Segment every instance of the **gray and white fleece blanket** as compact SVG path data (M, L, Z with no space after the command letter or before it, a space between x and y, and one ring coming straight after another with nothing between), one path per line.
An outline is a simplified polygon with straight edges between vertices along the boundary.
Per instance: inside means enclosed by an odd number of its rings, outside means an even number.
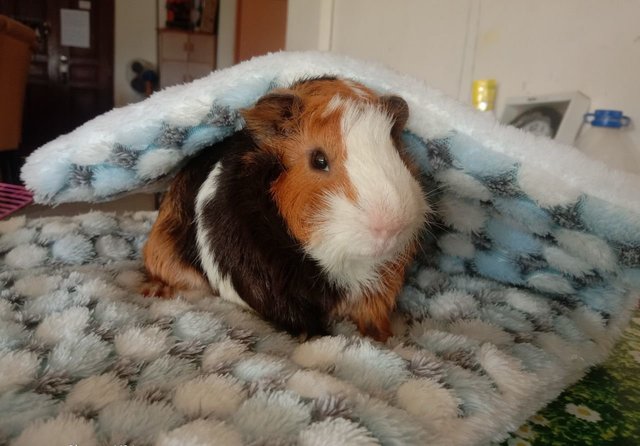
M336 322L332 335L303 341L279 331L250 312L210 295L185 295L173 300L145 299L136 292L144 277L138 254L155 215L149 212L118 216L94 213L72 217L28 220L21 218L0 222L0 444L321 445L476 445L499 441L608 354L637 303L640 286L640 177L611 171L574 150L500 125L410 78L375 65L329 54L281 53L255 59L186 85L170 88L141 103L111 111L40 149L28 160L23 177L40 201L103 200L168 179L186 158L243 126L236 112L272 88L302 77L329 74L353 78L381 92L403 95L412 111L404 141L420 166L440 220L410 272L393 318L393 337L384 345L358 335L348 322Z

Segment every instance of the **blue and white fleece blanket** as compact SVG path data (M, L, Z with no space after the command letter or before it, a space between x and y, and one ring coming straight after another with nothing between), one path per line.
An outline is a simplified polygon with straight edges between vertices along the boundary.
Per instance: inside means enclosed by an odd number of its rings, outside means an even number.
M278 331L245 310L210 296L185 296L176 300L144 299L135 292L142 277L139 251L155 214L115 216L95 213L75 217L33 220L16 219L0 223L0 443L131 444L473 445L501 440L594 364L604 359L627 322L640 290L640 180L583 157L577 150L503 126L412 79L379 66L325 53L278 53L246 62L189 84L169 88L140 103L113 110L39 149L27 160L22 177L40 202L98 201L162 184L192 154L242 128L238 112L271 89L305 77L330 74L351 78L384 93L399 94L412 109L404 139L421 168L439 216L439 223L413 266L393 318L394 335L385 346L358 336L354 328L344 321L334 326L334 335L302 342Z

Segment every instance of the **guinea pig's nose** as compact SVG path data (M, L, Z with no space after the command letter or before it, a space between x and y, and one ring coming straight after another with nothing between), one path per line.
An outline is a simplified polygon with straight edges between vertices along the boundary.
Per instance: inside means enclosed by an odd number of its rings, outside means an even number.
M373 236L377 239L383 240L387 240L395 237L403 231L404 225L399 221L389 219L379 218L374 218L370 221L369 228Z

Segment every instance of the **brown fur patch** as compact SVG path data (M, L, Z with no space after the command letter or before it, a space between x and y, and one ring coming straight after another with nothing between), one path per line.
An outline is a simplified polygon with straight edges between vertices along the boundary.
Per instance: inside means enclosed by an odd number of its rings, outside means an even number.
M404 283L405 272L415 253L416 245L412 243L400 257L397 261L387 263L380 268L380 284L377 290L368 292L360 296L354 296L342 302L336 309L336 316L349 317L356 325L362 335L369 336L378 341L384 342L392 335L390 323L390 316L396 304L397 298Z
M204 151L191 160L174 178L161 204L158 215L143 249L143 260L151 281L143 286L141 292L146 295L165 297L171 297L174 290L205 289L209 286L198 260L195 223L195 200L197 192L217 160L215 151Z
M186 223L178 207L178 199L170 190L163 201L158 217L151 231L148 239L143 249L144 264L151 278L175 289L193 289L208 286L201 272L183 260L180 251L183 247L177 245L178 241L171 236L177 231L184 230ZM170 291L158 284L146 284L143 293L147 290L148 294L164 297L169 297Z

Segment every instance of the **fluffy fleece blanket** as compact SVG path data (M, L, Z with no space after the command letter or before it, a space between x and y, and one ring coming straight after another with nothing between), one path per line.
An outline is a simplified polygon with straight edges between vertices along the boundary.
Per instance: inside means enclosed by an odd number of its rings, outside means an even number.
M504 127L412 79L371 64L327 54L283 53L259 58L186 85L170 88L139 104L113 110L38 150L28 161L22 175L40 201L100 200L154 185L170 176L187 157L243 126L236 113L269 90L305 76L335 74L358 80L381 92L403 95L412 109L405 140L421 168L440 220L411 271L393 319L394 336L384 346L358 336L350 323L337 323L331 336L300 342L242 309L211 296L185 296L176 300L144 299L135 292L142 276L138 254L154 215L139 214L117 217L94 213L78 217L26 221L20 218L1 223L0 366L0 441L27 445L60 441L66 444L304 444L471 445L498 441L606 356L628 319L640 288L640 178L607 170L572 149Z
M615 314L588 306L577 295L559 298L432 266L431 256L419 259L412 270L392 323L395 335L385 346L359 336L352 325L342 322L334 326L334 335L300 342L234 304L209 296L187 296L174 300L142 298L136 290L144 278L139 260L140 248L156 214L140 213L118 217L97 212L75 217L29 220L18 218L0 223L2 263L0 305L0 443L19 445L61 444L258 445L481 445L501 438L584 373L587 367L605 358L626 319L633 300L614 288L594 299L608 308L615 306ZM576 247L574 253L592 257L591 248Z

